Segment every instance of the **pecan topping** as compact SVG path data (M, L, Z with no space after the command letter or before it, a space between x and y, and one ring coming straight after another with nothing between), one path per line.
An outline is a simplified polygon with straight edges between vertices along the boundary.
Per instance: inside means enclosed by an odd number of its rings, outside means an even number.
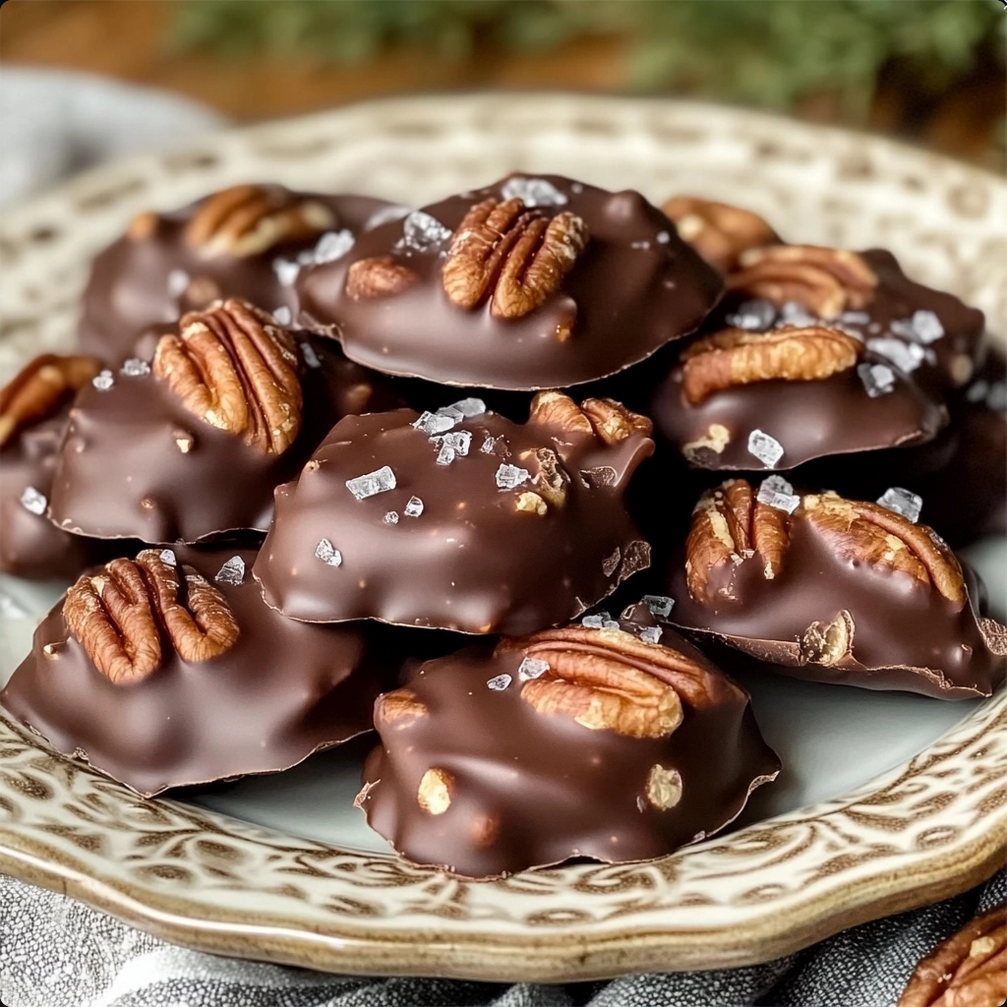
M845 310L863 308L872 300L878 281L876 274L863 257L852 251L805 245L776 245L745 252L740 259L742 269L727 276L727 289L742 291L750 296L764 298L778 305L795 300L822 319L834 319Z
M799 640L799 663L804 664L815 664L829 667L838 665L851 654L855 630L855 624L851 613L845 609L840 611L830 623L814 622L809 626Z
M144 550L134 560L114 559L96 574L84 575L67 591L62 612L69 632L78 640L96 669L116 684L126 684L146 678L162 666L165 636L183 661L196 664L228 651L238 638L239 629L223 595L191 566L182 568L183 586L178 568L165 564L157 550Z
M375 703L375 721L384 724L396 724L400 726L405 726L407 722L426 716L428 712L427 708L409 688L401 688L391 692L380 695Z
M747 250L772 244L779 239L771 226L759 214L731 205L691 196L676 196L665 203L661 209L675 224L681 238L694 247L701 257L722 272L728 272L736 267L740 255Z
M183 233L184 240L205 258L227 255L235 257L247 257L260 254L281 243L310 240L335 226L336 220L331 210L319 201L303 198L280 187L251 185L245 184L222 190L205 199L187 224Z
M393 295L401 292L418 281L419 277L412 269L395 261L393 257L388 255L362 259L353 263L348 270L345 289L348 296L355 300L372 299Z
M883 566L909 574L922 584L935 587L947 599L960 608L966 602L966 589L961 568L955 556L946 545L934 539L925 527L914 524L901 515L873 503L847 500L832 492L804 496L800 513L823 535L843 558L874 566Z
M437 816L447 811L451 804L453 779L451 774L440 768L431 768L426 771L420 781L417 794L417 801L421 809L431 815Z
M154 355L153 371L156 378L163 380L189 411L211 425L243 438L245 443L265 453L280 454L295 441L301 426L303 402L294 340L288 331L276 325L270 316L242 301L233 299L204 311L188 313L181 319L179 335L167 334L160 339Z
M1003 904L980 915L944 942L917 965L898 1002L897 1007L1000 1007L1007 999L1007 915Z
M612 446L637 433L650 436L653 429L652 423L647 417L633 412L614 400L589 398L578 406L570 397L559 391L550 390L537 393L531 403L529 422L560 428L569 435L581 434L594 437L606 445Z
M744 480L731 480L703 495L695 508L686 545L687 554L686 569L688 590L694 599L710 601L710 575L714 569L726 563L738 564L757 552L764 562L764 577L772 580L781 570L783 554L788 544L788 515L758 500L750 484Z
M659 810L669 810L677 806L681 799L682 793L682 779L680 773L674 769L667 769L656 763L651 769L648 775L646 786L647 799L651 805Z
M844 332L819 326L785 326L760 334L737 328L728 328L700 339L688 347L683 354L683 388L689 404L698 405L715 392L748 383L777 379L793 381L822 380L854 366L863 352L863 342Z
M18 430L55 415L65 402L69 399L98 372L101 363L91 356L61 356L46 354L37 357L25 366L0 392L0 446L5 445Z
M464 218L456 231L442 270L442 282L448 298L459 307L474 308L489 295L491 315L498 318L520 318L535 310L551 295L559 291L562 281L587 243L587 229L582 219L571 212L562 212L549 220L540 210L527 208L518 197L502 202L492 198L475 205Z

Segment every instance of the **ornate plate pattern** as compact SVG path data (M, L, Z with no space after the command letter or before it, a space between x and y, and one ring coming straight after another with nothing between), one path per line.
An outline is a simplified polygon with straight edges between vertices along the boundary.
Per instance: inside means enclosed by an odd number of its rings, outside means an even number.
M655 862L622 866L577 865L476 884L407 865L394 857L341 851L170 800L143 802L112 781L57 757L0 717L0 870L75 896L170 940L201 949L353 973L434 974L497 980L583 979L651 968L664 970L748 964L784 954L852 924L948 896L990 875L1002 861L1007 838L1007 692L1002 691L910 762L843 797L761 822ZM1 302L0 371L4 380L27 354L68 345L88 256L118 233L136 210L179 205L211 188L241 180L274 178L288 185L362 191L416 204L516 168L572 174L609 187L635 186L657 200L677 190L735 199L765 213L787 237L857 246L892 243L913 273L981 305L999 330L1007 307L1007 245L999 225L1007 215L1007 184L975 169L872 138L721 108L665 102L535 95L484 96L387 101L229 133L182 154L140 158L97 170L10 215L0 233Z

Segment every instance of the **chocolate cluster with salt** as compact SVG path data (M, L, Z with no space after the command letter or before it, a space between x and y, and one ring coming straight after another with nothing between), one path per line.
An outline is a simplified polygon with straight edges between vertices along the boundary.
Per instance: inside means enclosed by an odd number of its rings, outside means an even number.
M134 537L146 542L194 542L237 530L265 530L271 517L273 487L295 475L334 423L345 414L398 403L381 378L345 360L336 345L291 331L245 301L232 300L187 315L159 338L151 360L128 358L119 368L100 371L76 398L52 484L51 516L60 528L99 538Z
M363 229L407 211L375 198L296 192L279 185L242 184L215 192L187 207L171 213L144 212L133 219L125 234L95 257L82 303L79 337L81 348L116 363L134 355L149 356L155 337L149 330L172 323L189 311L205 309L219 299L244 298L289 324L292 319L293 284L299 270L308 263L326 263L346 253Z
M254 570L269 604L291 618L320 622L364 618L478 634L530 632L574 617L614 590L621 581L649 564L649 549L626 511L624 497L635 470L653 452L649 421L608 400L588 399L579 406L558 391L536 395L527 424L517 424L485 409L483 401L471 397L433 413L402 410L346 418L333 429L295 481L276 488L275 517Z
M720 276L680 239L667 217L635 191L610 192L561 177L512 175L496 184L447 199L361 235L350 252L339 261L303 268L296 282L301 322L307 327L338 337L350 359L389 373L419 377L444 384L525 390L575 385L611 375L651 355L662 346L697 329L721 291Z
M147 797L171 788L286 769L316 752L371 729L373 701L394 675L395 663L363 626L318 627L283 619L265 605L249 573L256 553L246 549L200 550L178 547L142 551L134 560L118 559L80 578L36 630L33 648L0 695L0 704L59 751L85 759L91 766Z
M380 744L367 760L358 802L371 825L406 859L468 877L500 876L581 856L610 863L657 858L719 831L740 813L753 789L776 778L780 763L759 734L746 694L677 633L652 623L645 631L630 622L613 622L614 628L562 627L484 647L474 647L423 664L402 688L379 697L374 709Z
M800 493L776 475L756 487L744 480L731 480L705 494L698 502L685 548L674 557L667 575L668 591L675 601L670 621L691 633L719 640L765 663L765 667L794 677L878 689L896 689L947 699L989 696L1007 668L1007 628L978 612L976 581L934 531L919 523L920 497L893 486L876 503L845 499L832 492Z

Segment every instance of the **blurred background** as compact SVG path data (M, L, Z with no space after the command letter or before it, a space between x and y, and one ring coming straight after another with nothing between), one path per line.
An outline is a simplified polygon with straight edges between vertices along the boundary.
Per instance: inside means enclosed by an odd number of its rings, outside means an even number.
M175 142L221 123L283 116L392 93L499 88L537 88L684 96L786 111L803 118L878 130L999 170L1004 162L1005 64L1004 4L999 0L7 0L0 8L0 108L4 121L3 186L8 193L35 187L108 154ZM154 88L197 104L165 99L157 107L116 86L56 75L52 71L81 71L125 84Z

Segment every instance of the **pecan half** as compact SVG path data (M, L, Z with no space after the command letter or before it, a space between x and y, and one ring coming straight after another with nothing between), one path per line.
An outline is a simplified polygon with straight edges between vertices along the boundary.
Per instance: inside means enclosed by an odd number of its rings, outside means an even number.
M572 269L588 238L586 225L580 217L565 210L549 220L540 210L526 208L523 200L515 198L503 202L490 198L474 206L458 226L442 269L442 282L448 298L461 308L474 308L489 296L492 316L499 318L520 318L535 310L551 295L559 291L564 276Z
M290 332L276 325L271 317L246 302L233 299L204 311L188 313L181 319L179 335L167 334L157 343L153 365L154 377L163 380L189 411L211 425L242 438L246 444L265 453L280 454L293 443L301 428L303 402L295 344Z
M676 196L666 202L661 209L675 224L680 237L695 248L701 257L722 272L728 272L736 267L740 255L747 250L773 244L779 240L777 234L764 218L751 211L723 203L690 196Z
M794 300L823 319L834 319L845 310L863 308L872 300L878 281L876 274L864 258L853 251L806 245L776 245L744 252L740 259L742 269L727 276L727 289L743 292L752 297L764 298L778 305Z
M719 487L705 492L695 507L686 544L686 570L688 591L696 601L710 601L710 575L714 569L726 563L738 564L758 552L763 561L765 579L772 579L779 573L789 538L788 515L759 501L751 485L746 480L730 480Z
M358 260L349 267L345 287L347 295L355 300L373 299L398 294L420 280L418 274L410 268L395 261L394 257L386 255Z
M315 200L303 198L278 186L246 185L236 186L216 192L203 201L184 229L183 239L205 258L227 255L235 257L247 257L260 254L281 243L310 240L335 226L336 221L333 213L327 206Z
M0 392L0 447L4 446L14 434L25 427L55 415L65 402L69 399L98 372L101 363L91 356L61 356L46 354L37 357L26 365Z
M822 380L854 366L864 351L863 342L844 332L820 326L785 326L762 333L756 333L737 328L728 328L697 340L683 352L683 390L690 404L697 405L716 392L748 383L778 379L793 381Z
M817 620L808 627L798 641L799 650L798 659L800 664L814 664L829 667L841 664L851 654L855 632L855 623L851 613L845 609L840 611L829 624Z
M223 595L192 567L183 567L184 591L178 568L165 564L157 550L143 550L134 560L114 559L96 574L84 575L67 591L62 612L68 631L79 642L96 668L117 685L143 680L162 666L165 636L184 662L199 663L230 650L239 636L239 628Z
M806 518L844 559L874 566L882 566L906 573L928 587L932 585L947 599L960 608L966 602L966 588L961 567L951 550L942 542L935 540L924 526L914 524L901 515L871 502L847 500L832 492L805 495L799 512Z
M606 445L611 446L620 443L634 434L652 435L653 427L651 420L644 416L633 412L615 400L590 398L585 400L579 405L570 397L559 391L549 390L537 393L531 403L529 421L546 426L558 427L568 435L581 434L594 437Z
M1007 907L1000 905L978 916L918 963L898 1002L896 1007L1000 1007L1007 999Z

